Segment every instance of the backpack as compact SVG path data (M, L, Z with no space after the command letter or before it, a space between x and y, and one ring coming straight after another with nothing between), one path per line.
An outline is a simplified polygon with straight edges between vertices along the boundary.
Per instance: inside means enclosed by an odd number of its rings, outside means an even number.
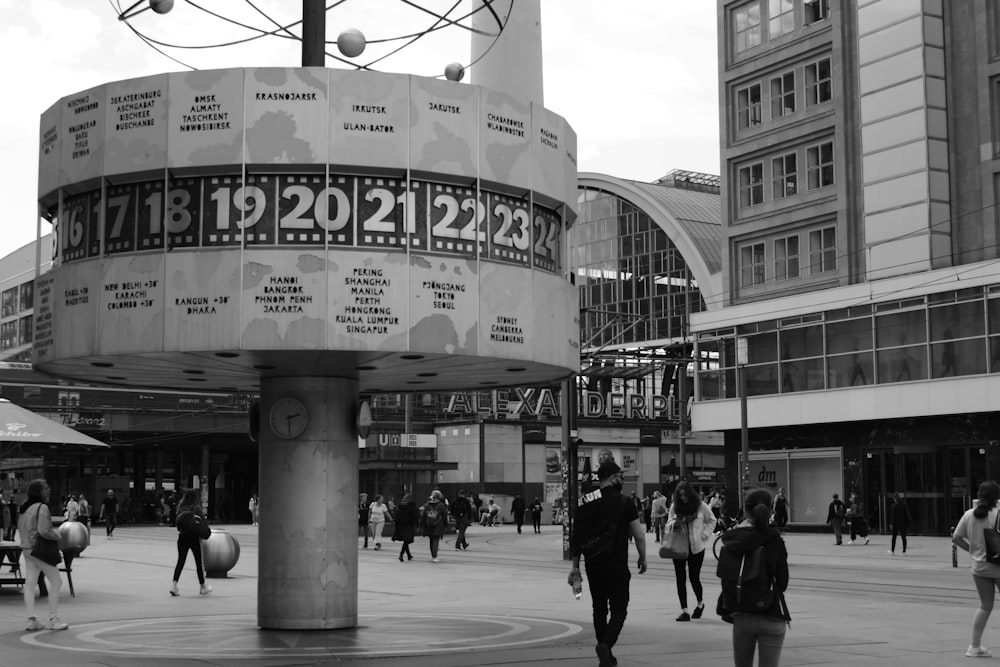
M440 502L436 505L428 504L425 510L425 514L424 523L427 528L434 528L441 524L441 517Z
M201 539L208 539L211 535L211 530L206 521L193 511L188 510L180 513L176 519L176 526L178 531L182 534L189 534L196 535Z
M772 578L767 571L764 546L760 546L749 552L737 553L723 546L720 552L716 575L721 579L722 586L721 607L730 613L737 612L765 613L773 608L776 597Z
M839 502L834 504L834 512L837 517L844 517L845 513L845 507L843 503Z

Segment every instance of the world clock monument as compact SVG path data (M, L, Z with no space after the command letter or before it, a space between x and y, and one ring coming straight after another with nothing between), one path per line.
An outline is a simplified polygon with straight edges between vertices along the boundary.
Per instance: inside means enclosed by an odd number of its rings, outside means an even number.
M169 73L104 84L64 96L41 115L38 204L55 237L53 267L37 283L35 363L42 372L73 380L135 387L260 392L260 525L258 625L273 629L334 629L357 625L358 408L360 392L431 392L559 382L579 369L577 293L569 279L565 231L576 216L576 137L566 120L541 105L539 0L518 0L490 49L480 36L473 39L473 59L485 52L481 76L472 64L473 84L419 76L307 66L295 68L247 68Z

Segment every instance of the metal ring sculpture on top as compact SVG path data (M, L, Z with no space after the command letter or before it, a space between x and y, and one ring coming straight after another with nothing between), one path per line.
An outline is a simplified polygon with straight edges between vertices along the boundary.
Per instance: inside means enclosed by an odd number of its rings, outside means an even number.
M400 22L415 24L421 17L429 17L430 22L423 29L392 36L369 39L362 30L352 27L341 30L335 40L327 40L326 45L336 45L336 51L326 50L325 55L343 65L348 65L357 69L374 70L377 65L417 43L448 28L456 28L497 40L503 32L510 14L502 18L493 7L494 0L484 0L471 9L455 16L463 0L447 0L441 4L448 6L443 10L437 10L409 0L396 0L384 4L393 6L394 13L406 10L414 14L414 18L403 18ZM191 0L184 0L184 4L223 24L229 28L236 28L244 34L230 40L209 44L180 44L158 39L149 28L140 28L133 19L149 9L158 14L166 14L174 8L174 0L139 0L123 10L120 0L110 0L119 20L123 22L145 43L166 57L190 69L197 68L171 55L168 51L218 49L247 44L263 38L274 37L301 43L302 19L279 21L250 0L245 0L246 8L255 18L267 21L264 28L212 10ZM467 69L486 56L488 49L474 61L466 64L457 61L447 64L440 75L451 81L462 81ZM479 12L487 12L492 20L485 24L496 24L489 31L467 24ZM347 0L330 2L325 12L337 9L346 10ZM375 47L378 53L362 63L355 60L367 52L371 53L368 47ZM372 11L370 5L365 8L369 15L381 15L381 12Z

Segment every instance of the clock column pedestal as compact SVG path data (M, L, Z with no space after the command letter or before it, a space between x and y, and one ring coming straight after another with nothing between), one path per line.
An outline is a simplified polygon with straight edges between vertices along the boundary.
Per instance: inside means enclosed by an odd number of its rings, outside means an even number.
M332 629L352 627L357 625L358 565L358 443L354 419L360 390L356 379L320 377L261 378L261 393L259 465L260 510L258 582L258 626L268 629ZM305 430L294 438L282 438L271 426L271 407L286 396L300 400L308 414ZM278 424L286 423L287 415L282 415Z

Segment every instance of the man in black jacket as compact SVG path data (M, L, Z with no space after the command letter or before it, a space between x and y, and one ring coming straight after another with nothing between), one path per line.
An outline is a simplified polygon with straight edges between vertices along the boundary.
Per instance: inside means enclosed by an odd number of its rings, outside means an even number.
M457 535L455 543L455 547L458 551L463 549L467 550L469 545L466 538L466 531L472 520L472 505L463 489L458 492L458 496L452 504L450 509L451 513L455 520Z
M836 541L836 545L842 545L842 539L843 521L846 514L846 507L843 501L839 500L839 494L833 493L833 500L829 505L828 510L827 523L831 525L833 529Z
M597 471L600 487L580 497L575 522L572 549L572 566L568 582L573 585L581 581L579 566L581 554L585 559L585 567L592 600L594 625L597 642L596 651L602 667L612 667L618 663L612 651L624 624L629 600L629 584L631 576L628 563L628 537L633 537L638 553L638 574L646 573L645 535L641 526L635 504L621 495L622 480L621 468L611 459L602 463Z

